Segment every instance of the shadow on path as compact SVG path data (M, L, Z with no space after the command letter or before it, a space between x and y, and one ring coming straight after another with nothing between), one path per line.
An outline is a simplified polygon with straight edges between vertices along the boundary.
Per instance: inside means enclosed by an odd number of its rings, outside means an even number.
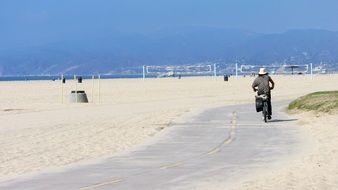
M269 123L280 122L287 122L296 121L299 119L274 119L270 121L269 122Z

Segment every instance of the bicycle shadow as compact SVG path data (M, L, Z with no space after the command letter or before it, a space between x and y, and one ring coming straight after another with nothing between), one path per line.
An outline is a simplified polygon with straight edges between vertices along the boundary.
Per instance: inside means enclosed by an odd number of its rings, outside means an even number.
M299 119L273 119L269 121L269 123L273 123L276 122L274 123L283 122L289 122L296 121Z

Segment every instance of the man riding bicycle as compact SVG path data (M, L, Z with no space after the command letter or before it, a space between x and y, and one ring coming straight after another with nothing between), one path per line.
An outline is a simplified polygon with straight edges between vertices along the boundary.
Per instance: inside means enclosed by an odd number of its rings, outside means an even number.
M263 95L263 94L267 95L268 113L268 118L270 121L272 113L271 98L271 90L274 89L274 82L268 74L268 73L265 68L260 68L258 75L258 76L254 81L252 85L252 87L255 93L257 90L257 94L259 95ZM271 82L271 87L270 85Z

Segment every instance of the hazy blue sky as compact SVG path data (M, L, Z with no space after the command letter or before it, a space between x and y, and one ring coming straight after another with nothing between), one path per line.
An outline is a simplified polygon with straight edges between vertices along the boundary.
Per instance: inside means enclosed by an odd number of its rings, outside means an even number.
M304 29L311 28L338 31L338 0L0 0L0 49L24 46L30 46L73 39L80 39L93 38L99 36L108 36L118 32L146 32L164 29L189 26L200 26L243 29L256 32L269 33L282 32L291 29Z

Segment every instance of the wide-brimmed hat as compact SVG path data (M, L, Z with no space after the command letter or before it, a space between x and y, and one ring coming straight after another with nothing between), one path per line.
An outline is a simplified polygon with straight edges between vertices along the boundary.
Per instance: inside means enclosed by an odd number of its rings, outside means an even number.
M264 68L260 68L259 71L260 72L257 74L262 75L268 74L267 70Z

